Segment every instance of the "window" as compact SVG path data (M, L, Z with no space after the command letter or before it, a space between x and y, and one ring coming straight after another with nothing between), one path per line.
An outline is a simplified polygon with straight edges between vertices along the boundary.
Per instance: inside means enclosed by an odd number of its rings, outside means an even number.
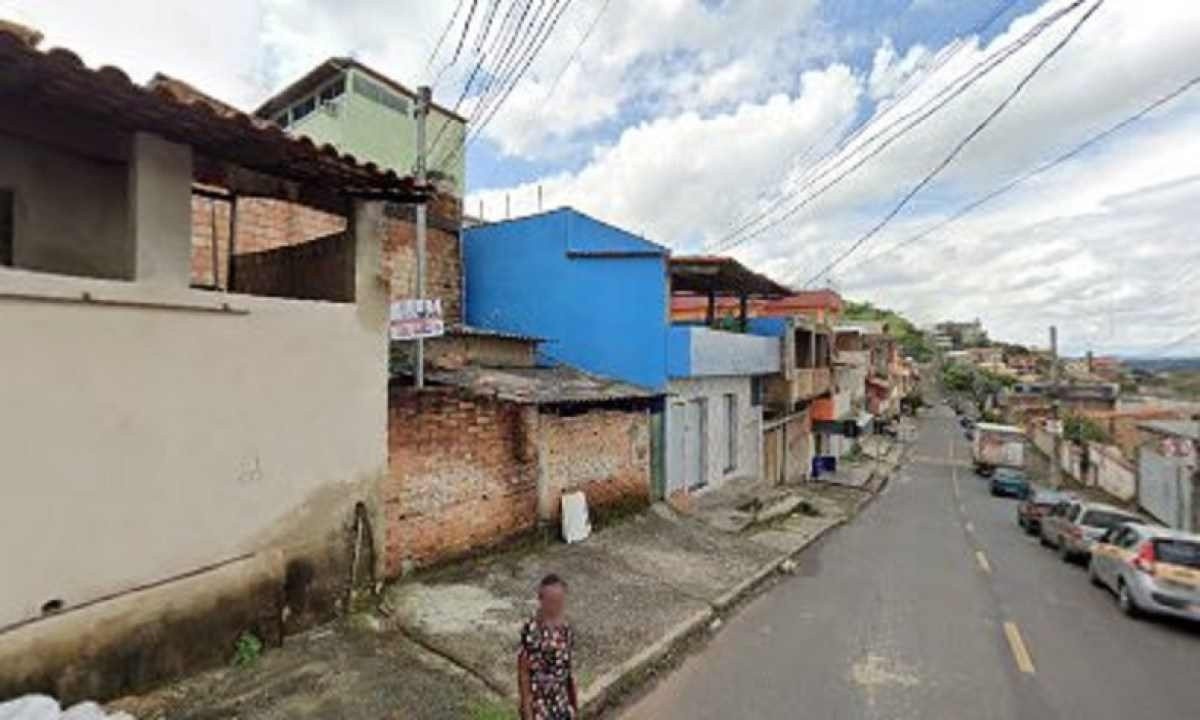
M14 217L15 211L14 192L9 189L0 189L0 266L12 266L13 262L14 237L15 233L15 221Z
M751 389L750 402L752 407L759 407L764 403L765 395L765 382L764 378L757 376L751 377Z
M1200 569L1200 543L1186 540L1161 539L1154 542L1156 558L1163 563L1188 567L1195 569Z
M276 124L283 128L287 128L290 124L289 119L289 112L285 111L276 116L275 120Z
M725 472L731 472L737 469L738 447L738 437L739 433L737 407L737 398L735 394L724 394L724 402L727 436L727 454Z
M309 97L295 105L292 109L292 121L295 122L305 117L315 110L316 106L316 97Z
M408 114L409 104L405 98L399 96L380 84L372 81L356 73L353 78L352 87L354 92L375 102L403 114Z
M344 77L340 77L322 89L318 94L319 99L322 104L328 103L343 95L345 91L345 81Z
M1132 518L1128 516L1117 513L1101 510L1089 510L1078 523L1089 527L1106 528L1104 529L1115 527L1126 522L1136 522L1136 518Z

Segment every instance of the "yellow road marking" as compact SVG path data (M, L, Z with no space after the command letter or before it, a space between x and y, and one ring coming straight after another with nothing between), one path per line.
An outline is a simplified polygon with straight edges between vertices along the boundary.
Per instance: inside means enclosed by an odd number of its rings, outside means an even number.
M1024 673L1029 674L1034 674L1035 670L1032 659L1026 647L1019 630L1016 624L1012 622L1004 622L1004 630L1006 635L1015 661L1019 670Z
M981 551L976 551L975 555L978 563L981 569L984 573L991 574L991 569L990 564L985 554Z

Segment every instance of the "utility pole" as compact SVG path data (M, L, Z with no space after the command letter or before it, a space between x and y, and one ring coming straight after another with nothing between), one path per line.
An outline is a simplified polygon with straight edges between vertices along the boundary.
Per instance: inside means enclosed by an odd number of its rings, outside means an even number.
M1052 435L1053 443L1053 456L1050 469L1049 477L1050 487L1055 488L1061 487L1061 446L1063 430L1060 415L1059 382L1059 367L1057 333L1056 326L1049 327L1051 362L1051 411L1055 431Z
M418 191L424 192L427 179L427 152L426 141L427 121L431 100L431 87L422 85L418 90L418 97L415 111L417 123L417 155L415 172ZM427 211L427 199L423 198L417 203L416 211L416 299L422 302L425 298ZM416 340L415 365L415 384L417 388L423 388L425 384L424 371L424 338L420 337Z

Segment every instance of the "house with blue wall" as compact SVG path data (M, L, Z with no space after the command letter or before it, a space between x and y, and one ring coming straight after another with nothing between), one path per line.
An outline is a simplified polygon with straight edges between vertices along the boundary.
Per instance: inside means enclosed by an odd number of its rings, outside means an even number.
M539 350L539 361L546 364L569 364L597 374L662 392L667 388L668 302L668 249L567 207L541 214L469 228L463 231L463 260L467 324L484 328L546 339Z

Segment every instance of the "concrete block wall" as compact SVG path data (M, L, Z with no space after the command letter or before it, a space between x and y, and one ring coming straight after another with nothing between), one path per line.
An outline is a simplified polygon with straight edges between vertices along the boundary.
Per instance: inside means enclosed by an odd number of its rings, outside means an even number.
M455 389L430 389L420 392L407 388L394 388L391 393L388 421L390 471L382 489L385 574L392 578L415 568L435 564L499 542L534 528L537 521L536 408L471 395Z

